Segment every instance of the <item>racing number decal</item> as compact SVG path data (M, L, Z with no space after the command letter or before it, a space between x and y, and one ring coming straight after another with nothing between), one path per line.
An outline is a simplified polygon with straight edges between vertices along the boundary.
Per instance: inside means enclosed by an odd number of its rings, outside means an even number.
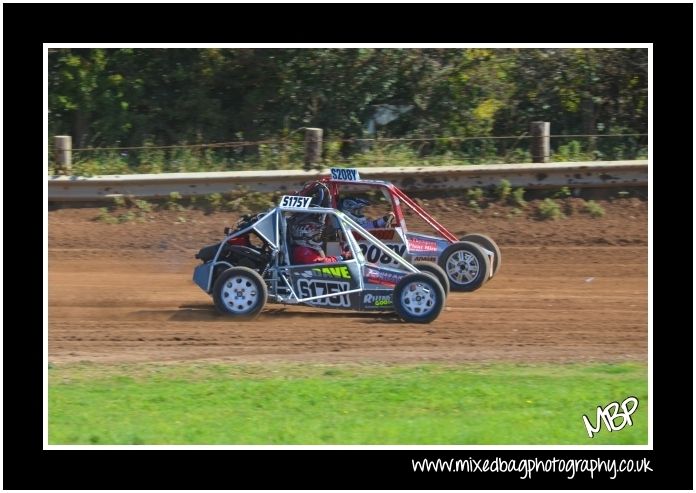
M330 171L332 180L360 181L359 173L357 169L351 168L331 168Z
M287 207L308 208L311 202L312 197L295 196L282 196L280 203L280 207Z
M376 264L389 265L398 265L398 262L388 253L383 251L375 245L368 245L361 242L359 245L362 252L368 262ZM385 244L389 249L402 257L406 251L406 245L402 244Z
M307 302L309 304L323 306L321 305L340 307L350 307L350 300L348 295L342 293L350 290L350 282L345 282L299 278L297 283L300 296L304 298L333 294L335 296L329 296Z

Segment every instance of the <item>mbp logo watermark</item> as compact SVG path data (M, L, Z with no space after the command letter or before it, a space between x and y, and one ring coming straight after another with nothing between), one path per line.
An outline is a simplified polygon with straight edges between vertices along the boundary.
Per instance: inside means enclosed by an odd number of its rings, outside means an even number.
M617 402L613 402L607 405L604 409L600 406L597 407L596 414L596 427L592 426L587 416L583 415L583 421L590 438L600 431L603 420L606 429L610 431L618 431L622 429L627 425L632 426L632 421L631 416L638 408L639 402L637 397L629 396L620 404ZM617 418L621 418L620 426L615 424ZM618 412L620 407L623 412Z

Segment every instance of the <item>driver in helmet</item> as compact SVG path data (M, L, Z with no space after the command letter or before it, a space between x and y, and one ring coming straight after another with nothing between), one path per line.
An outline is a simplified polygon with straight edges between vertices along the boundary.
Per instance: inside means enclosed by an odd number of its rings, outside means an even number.
M366 200L361 198L349 197L339 200L339 209L346 214L363 227L367 229L380 228L388 228L392 226L395 217L393 212L389 212L381 218L372 220L364 216L362 209L371 204Z
M290 254L292 263L298 265L302 264L339 262L346 259L350 256L348 251L343 257L326 256L322 248L323 243L322 234L324 226L321 222L314 220L308 220L291 225L290 229L290 233L293 244L292 250Z

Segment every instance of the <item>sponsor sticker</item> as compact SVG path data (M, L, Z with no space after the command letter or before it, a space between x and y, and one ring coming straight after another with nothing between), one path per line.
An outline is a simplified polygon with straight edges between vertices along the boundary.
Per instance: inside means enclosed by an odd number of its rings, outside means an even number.
M388 286L392 286L396 285L401 278L407 274L405 273L399 273L379 270L367 268L365 274L365 279L369 282L374 284L378 284Z
M366 306L382 307L387 306L393 306L392 294L381 295L377 295L369 293L365 293L363 300L363 304Z
M299 275L304 278L319 278L342 279L351 279L351 275L347 266L329 266L325 267L318 267L303 271Z
M412 259L415 261L424 261L435 262L437 261L437 257L433 256L416 256Z
M413 238L409 239L409 243L410 251L429 252L437 252L437 243L434 241L425 240L423 239Z

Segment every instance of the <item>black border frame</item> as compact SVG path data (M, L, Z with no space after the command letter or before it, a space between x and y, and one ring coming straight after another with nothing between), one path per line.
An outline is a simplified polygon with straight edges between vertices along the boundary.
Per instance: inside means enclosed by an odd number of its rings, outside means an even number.
M671 397L666 389L675 384L692 389L692 332L675 322L654 323L653 451L491 450L121 450L42 450L42 401L38 389L42 380L43 359L36 347L43 344L38 325L18 321L10 309L5 327L4 486L13 489L500 489L657 489L693 489L692 450L674 445L681 436L693 437L687 422L675 429L676 416L693 416L692 402L681 393ZM688 68L663 61L677 58L693 62L692 33L693 4L159 4L50 4L4 4L4 47L6 135L18 140L6 148L5 170L12 173L10 153L21 160L27 149L38 149L34 133L15 132L15 123L27 109L29 79L38 86L42 78L26 77L24 67L37 71L41 42L113 42L266 43L270 42L461 43L532 43L615 42L654 43L654 79L669 74L653 90L658 115L653 118L653 124L683 117L683 100L693 87ZM485 458L493 456L512 458L648 458L654 470L649 474L632 474L612 480L605 478L566 480L563 474L538 474L530 480L519 480L516 474L413 473L410 459ZM32 276L21 277L7 286L6 296L20 295L13 306L26 306L26 293L37 289ZM675 144L659 148L660 159L683 158L683 151ZM666 310L678 318L680 292L671 292ZM6 187L5 205L27 202L21 192L15 198ZM663 313L656 292L653 314ZM6 259L18 250L8 241ZM672 115L666 115L672 105L679 104ZM6 172L6 185L15 177ZM21 222L14 232L26 229ZM24 236L11 234L13 241Z

